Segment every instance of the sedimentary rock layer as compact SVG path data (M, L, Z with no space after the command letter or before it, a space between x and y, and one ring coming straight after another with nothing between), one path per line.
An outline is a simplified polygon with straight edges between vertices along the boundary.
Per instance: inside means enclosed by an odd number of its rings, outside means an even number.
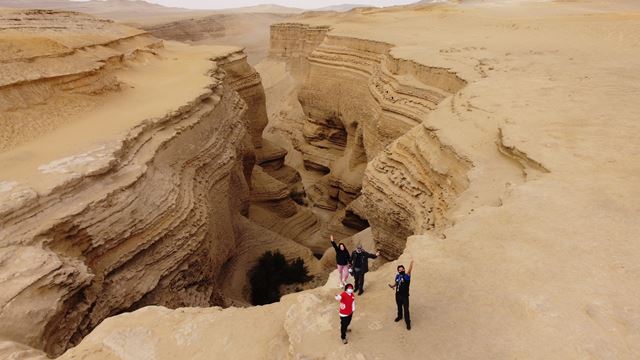
M362 187L366 187L362 201L366 214L360 212L361 222L368 220L389 257L396 257L401 253L404 240L408 235L445 225L444 214L450 201L467 186L465 174L471 164L459 156L451 147L441 146L437 135L420 125L428 115L444 99L459 91L467 82L448 69L428 66L393 56L390 52L392 45L388 43L326 34L323 27L282 24L272 27L272 55L296 63L302 61L308 64L298 66L305 71L298 97L306 117L302 125L302 139L295 140L295 146L302 154L305 167L326 174L310 187L309 196L314 205L329 210L344 208L361 195ZM397 189L392 197L389 193L393 188ZM344 224L354 223L347 219ZM392 148L388 146L397 139ZM367 177L363 182L366 167Z
M225 27L222 23L211 18L196 18L193 19L169 22L145 27L145 30L157 38L180 41L197 41L209 38L223 37L225 34Z
M467 2L366 11L358 13L302 18L300 28L332 24L328 36L355 43L393 44L388 54L411 69L424 69L426 74L453 73L467 84L457 91L429 75L434 88L451 93L434 107L423 117L413 120L410 106L395 107L403 116L384 115L394 121L378 122L382 128L395 121L406 126L406 132L388 140L381 149L363 137L368 162L361 196L346 209L372 219L372 228L353 237L370 248L373 235L387 257L404 250L401 257L367 274L366 294L358 299L347 346L341 345L335 293L338 280L335 271L324 288L287 296L280 303L248 309L194 309L170 311L162 308L149 308L104 321L84 342L64 355L68 359L176 358L186 353L193 359L208 359L211 349L224 349L238 358L273 357L343 359L417 357L469 359L552 358L608 358L637 359L640 355L640 307L637 228L640 175L638 105L638 10L632 2L533 2L508 3ZM393 281L397 266L414 260L411 278L411 332L395 321L395 297L386 284ZM285 98L283 111L297 111L283 135L300 130L301 145L302 129L309 116ZM331 109L312 97L304 97L308 108L312 106L327 124ZM394 77L397 82L421 89L418 70ZM342 75L348 65L361 78L360 64L349 61L328 74ZM390 232L422 234L396 240ZM291 60L300 64L314 57L312 52ZM374 128L368 132L374 137L383 135ZM353 74L353 84L365 87ZM282 76L288 87L292 77Z
M304 57L313 51L324 39L330 28L329 26L312 26L300 23L281 23L272 25L271 30L271 38L270 55L276 57L284 57L288 58L295 57Z
M4 151L57 128L65 122L65 115L71 112L64 110L63 95L75 96L75 109L88 108L92 103L91 98L82 96L117 90L120 85L112 73L126 62L139 56L143 53L153 53L160 44L160 40L150 37L140 30L114 24L113 22L75 13L40 10L15 11L4 11L0 19L3 41L0 45L0 145L0 151ZM48 112L61 115L57 118L38 116L38 111L28 111L35 105L46 107ZM65 36L71 32L82 32L83 36Z
M26 259L37 255L43 262L20 261L22 277L14 278L18 288L5 303L1 316L3 322L20 324L1 335L45 349L52 354L59 353L109 315L150 303L171 306L198 305L203 306L222 302L216 291L215 274L232 254L233 242L216 243L213 239L234 238L233 215L246 207L247 186L243 175L246 128L240 120L244 107L240 97L219 85L216 95L212 92L188 105L175 114L145 127L126 141L113 159L94 176L61 186L49 194L41 194L16 209L3 213L4 259ZM23 320L25 310L35 311L34 297L42 302L36 316ZM215 215L210 212L215 203Z
M267 121L260 77L246 62L246 57L238 48L190 48L172 43L164 50L159 40L137 30L75 13L15 11L5 14L0 21L13 24L9 34L11 54L4 53L0 96L7 112L1 123L6 127L16 126L15 119L29 113L36 119L47 119L46 111L55 105L77 117L87 110L87 119L68 120L67 127L56 121L39 125L42 133L28 133L27 129L1 131L13 141L2 156L4 172L0 181L0 273L2 277L0 338L58 355L109 316L148 305L160 304L168 307L225 305L232 301L247 301L246 272L261 252L281 248L287 257L304 257L314 273L312 252L288 239L274 235L269 242L250 244L261 227L245 224L251 202L281 202L289 206L267 206L269 211L296 213L296 205L289 197L289 187L256 168L254 179L255 148L262 149L261 133ZM69 156L59 160L31 149L40 138L59 141L75 134L73 129L101 116L131 118L105 142L95 130L77 133L84 138L83 147L69 149ZM141 99L129 109L108 108L121 99ZM236 279L223 294L222 268ZM177 87L164 89L170 96L163 100L152 97L163 84ZM278 162L287 152L277 151L278 156L258 157L259 162ZM49 46L27 48L32 41ZM182 71L174 66L190 67L194 73Z
M255 65L268 56L269 48L269 27L276 22L284 21L290 14L280 14L265 12L250 13L222 12L197 10L189 12L177 13L172 16L164 16L153 19L140 16L136 20L134 15L130 16L128 24L148 31L153 35L161 39L183 41L194 44L225 45L243 47L250 64Z

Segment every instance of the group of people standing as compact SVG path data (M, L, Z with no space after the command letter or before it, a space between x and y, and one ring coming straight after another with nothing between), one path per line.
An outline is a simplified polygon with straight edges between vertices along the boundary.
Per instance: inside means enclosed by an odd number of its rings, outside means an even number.
M364 278L367 271L368 273L368 260L372 258L376 259L380 254L379 250L374 254L369 253L363 249L362 245L357 245L356 250L350 254L343 242L337 245L332 235L331 237L331 243L336 252L336 260L340 283L338 287L345 288L343 292L335 297L340 303L339 311L341 327L341 338L344 345L348 342L346 336L355 308L355 293L361 296L364 292ZM407 330L411 330L411 323L409 309L409 291L413 262L412 260L407 271L402 264L397 267L397 273L393 284L388 284L389 287L395 291L395 296L397 308L397 315L395 322L405 320ZM350 273L354 278L355 286L347 281Z

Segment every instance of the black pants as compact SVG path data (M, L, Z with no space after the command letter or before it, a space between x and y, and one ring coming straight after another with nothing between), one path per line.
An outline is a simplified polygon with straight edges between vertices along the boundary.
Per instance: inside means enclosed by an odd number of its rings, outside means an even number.
M409 300L409 296L406 296L399 294L396 293L397 315L397 317L401 319L404 317L406 324L410 324ZM404 311L404 315L403 317L403 313Z
M352 319L352 315L354 314L352 314L348 316L340 316L341 328L341 339L345 339L346 337L346 333Z
M354 292L360 292L360 293L364 291L364 282L365 272L361 271L354 271L353 275L354 277L355 283L354 288Z

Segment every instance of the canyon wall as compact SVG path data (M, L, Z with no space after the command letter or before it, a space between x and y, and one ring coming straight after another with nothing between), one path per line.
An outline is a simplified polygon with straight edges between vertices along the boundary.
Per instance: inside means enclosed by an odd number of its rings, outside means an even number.
M4 113L0 126L14 143L8 142L2 158L5 169L0 184L0 271L2 282L0 338L58 355L79 341L106 317L148 305L161 305L169 307L225 305L248 300L247 271L263 251L281 249L287 257L302 257L314 273L314 260L309 250L275 233L264 243L255 234L266 236L267 231L247 222L242 215L248 215L251 202L280 202L285 205L266 206L267 211L277 211L284 206L292 217L297 210L288 189L254 164L281 161L286 152L274 148L265 152L260 134L267 122L261 78L246 62L246 56L237 48L189 49L173 44L164 49L160 41L141 31L75 13L47 11L11 11L0 18L2 24L12 24L8 47L13 53L3 51L1 101ZM70 105L96 113L100 102L110 118L117 118L120 110L133 117L131 127L123 127L118 136L94 150L51 161L29 171L41 172L17 182L21 154L42 136L70 137L82 120L63 125L54 113L46 122L46 111L57 105L64 115L83 115ZM149 72L149 77L170 85L173 79L193 89L181 89L187 94L183 103L157 105L153 97L128 109L109 109L107 104L121 96L144 96L147 67L162 71ZM197 57L203 72L195 74L199 81L189 82L189 74L171 73L171 69ZM140 112L148 106L167 109L163 116L147 118ZM222 291L229 272L236 278L232 291ZM34 125L15 127L19 118ZM154 89L169 94L180 88ZM30 153L31 160L38 162L37 153ZM83 137L92 137L91 133L79 133ZM231 259L242 264L230 266ZM30 126L41 132L28 132Z
M291 22L293 23L282 23L271 25L270 42L270 56L282 58L304 58L314 50L324 39L331 27L325 25L315 26L302 23Z
M637 226L640 185L638 102L638 14L604 2L520 2L516 4L442 4L301 16L298 23L274 26L272 58L257 68L265 71L267 115L278 114L267 127L269 142L257 136L265 124L259 82L238 49L193 47L167 42L163 49L147 45L112 70L91 73L115 75L100 91L71 93L59 88L47 101L0 113L25 119L30 127L46 114L51 118L44 136L26 139L2 152L0 284L2 290L0 356L44 357L33 346L55 355L91 328L85 324L111 314L76 346L64 352L61 359L208 359L221 353L230 358L323 358L328 359L413 358L422 353L434 358L614 358L640 358L640 307ZM347 345L340 342L336 271L322 287L284 296L279 303L246 308L246 272L261 252L278 248L317 267L308 248L327 248L326 233L351 226L343 235L349 247L361 242L370 250L375 242L389 262L376 260L367 276L366 293L358 297ZM412 330L395 321L394 293L388 288L398 265L414 263L411 282ZM107 142L86 141L129 115L133 119L122 135ZM58 123L65 113L49 104L77 104L78 108L66 110L91 118L90 126L72 132L83 120ZM55 29L41 33L93 43L97 34L87 37ZM102 67L96 48L79 50L80 59ZM168 307L217 302L241 307ZM75 149L70 156L60 156L58 147ZM320 263L327 265L334 254L330 249ZM24 65L10 59L3 65Z
M107 319L79 344L62 355L64 359L178 358L208 359L222 349L228 358L306 358L341 359L433 357L462 359L563 358L596 358L637 359L640 354L640 307L637 228L640 163L633 155L639 153L638 80L632 75L638 67L637 6L631 12L618 2L530 2L481 4L462 2L367 10L345 14L303 15L297 24L276 25L271 59L258 67L264 74L269 116L275 114L266 130L271 140L290 151L284 163L300 167L300 175L309 192L310 212L370 227L347 239L349 247L360 241L369 249L373 237L387 258L397 258L368 273L365 295L358 298L346 346L340 340L335 271L324 287L285 296L279 303L253 308L170 309L149 307ZM397 265L413 263L411 278L411 331L395 320L394 292L386 285L394 279ZM330 24L332 30L307 36L304 30ZM284 200L284 186L260 193ZM350 185L363 181L359 197ZM283 203L279 210L288 214L291 208ZM256 170L252 181L266 175ZM355 165L368 162L363 171ZM322 262L335 254L329 250ZM293 48L297 56L285 55Z
M327 34L328 27L297 24L280 24L272 26L272 57L287 60L287 65L300 81L297 93L304 115L299 126L302 135L290 139L302 156L305 168L321 174L307 190L312 206L332 211L341 210L338 215L342 223L360 230L371 224L374 237L386 257L395 258L401 254L405 239L410 235L446 226L445 214L449 205L467 186L466 173L472 164L452 148L441 144L436 133L421 124L438 104L464 87L466 82L450 70L422 65L414 61L396 58L390 52L390 43Z
M131 17L128 23L135 27L144 29L154 36L166 40L184 41L193 44L227 45L243 47L250 64L255 65L264 59L269 54L269 27L274 23L284 21L292 14L280 14L264 12L256 13L223 13L212 11L195 11L182 14L176 13L173 17L169 16L159 17L155 19L145 19L142 15L137 19Z
M185 41L197 41L212 38L217 38L225 36L225 26L220 22L210 18L194 18L196 19L181 20L164 23L149 25L145 27L145 30L155 37L168 40Z

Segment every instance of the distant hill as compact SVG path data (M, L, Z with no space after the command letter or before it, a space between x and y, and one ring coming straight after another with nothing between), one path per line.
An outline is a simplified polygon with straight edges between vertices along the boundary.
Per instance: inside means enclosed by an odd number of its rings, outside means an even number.
M264 4L255 6L216 10L212 9L201 10L167 7L157 4L141 0L99 0L81 1L59 0L0 0L0 8L27 8L52 9L82 12L116 20L123 20L153 18L169 17L174 16L183 17L180 15L197 16L206 14L223 13L259 13L282 14L299 14L306 10L271 4Z
M283 6L272 4L264 4L253 6L216 10L212 9L202 10L167 7L142 0L99 0L81 1L59 0L0 0L0 8L29 8L52 9L72 11L76 11L116 20L123 20L127 21L149 19L146 21L156 21L165 22L173 17L177 20L186 17L220 13L233 13L237 14L250 13L281 14L300 14L307 11L330 11L345 12L358 7L371 7L363 4L344 4L324 7L310 10Z
M81 1L59 0L0 0L0 7L15 8L42 8L61 9L75 11L85 10L85 12L106 12L130 10L135 11L149 10L154 11L162 11L173 12L177 10L185 10L187 9L172 8L140 0L101 0Z
M438 3L449 2L449 0L423 0L412 4L410 5L416 5L431 4ZM460 2L460 0L454 0L454 2ZM479 0L481 1L483 0Z
M0 8L27 8L52 9L72 11L76 11L113 19L134 18L140 18L156 16L164 14L173 14L192 11L185 9L168 7L140 0L100 0L82 1L56 0L0 0Z
M283 14L295 14L307 11L303 9L287 7L274 4L262 4L260 5L227 9L216 10L214 11L221 12L246 13L260 13Z
M340 4L342 5L337 5L324 7L316 9L313 10L316 11L331 11L344 12L349 11L355 8L362 7L371 7L371 5L357 4Z

